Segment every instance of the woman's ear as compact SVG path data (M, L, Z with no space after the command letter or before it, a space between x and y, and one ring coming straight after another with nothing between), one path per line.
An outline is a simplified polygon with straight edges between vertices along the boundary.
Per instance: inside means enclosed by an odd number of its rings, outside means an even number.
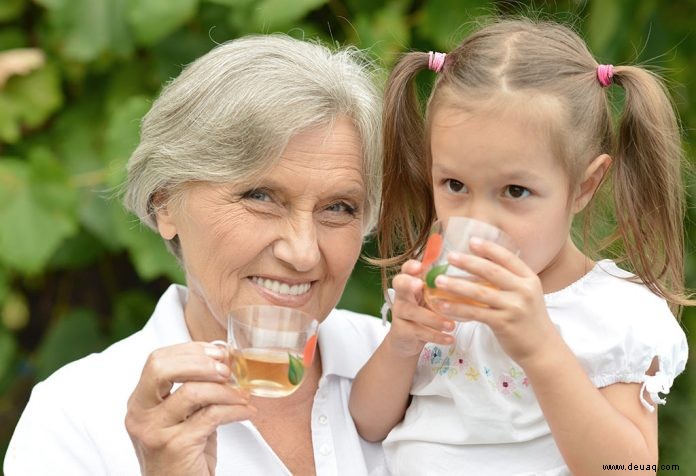
M175 216L167 193L162 191L157 191L151 198L152 207L155 214L158 232L163 239L170 240L178 234L176 225Z
M573 213L578 213L584 209L592 198L597 190L612 162L612 158L607 154L601 154L591 161L585 170L582 182L578 185L577 193L573 200Z

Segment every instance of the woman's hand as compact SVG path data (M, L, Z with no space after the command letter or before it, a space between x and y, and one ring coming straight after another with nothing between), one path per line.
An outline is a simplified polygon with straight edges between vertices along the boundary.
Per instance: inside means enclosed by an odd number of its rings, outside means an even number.
M556 342L559 336L547 313L541 283L538 277L519 257L503 247L489 241L471 240L470 249L474 254L451 253L448 257L448 261L455 266L480 278L492 286L487 286L479 282L441 275L436 278L435 283L437 288L463 296L483 305L446 302L437 307L449 316L455 315L464 320L475 320L486 324L492 329L505 352L524 368L526 364L544 349L546 343Z
M422 266L420 262L415 260L408 260L402 267L401 273L394 277L392 284L395 291L395 297L391 308L392 320L390 331L385 339L389 342L392 349L402 357L414 356L419 354L427 342L445 345L451 344L454 340L452 336L445 333L454 329L454 323L442 316L422 306L423 282L420 277L422 273Z
M256 409L249 405L249 395L229 382L230 371L224 349L209 343L193 342L158 349L150 355L145 365L140 379L128 402L125 424L134 446L143 475L214 475L217 460L216 449L216 429L221 424L249 419L255 414ZM175 383L182 384L172 392Z

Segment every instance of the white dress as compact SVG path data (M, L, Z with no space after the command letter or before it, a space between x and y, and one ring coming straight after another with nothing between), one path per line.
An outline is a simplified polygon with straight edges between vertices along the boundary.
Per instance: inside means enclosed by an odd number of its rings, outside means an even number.
M488 326L474 322L458 323L455 345L447 346L428 344L421 354L411 392L413 399L402 422L392 430L383 444L389 468L393 475L429 474L494 475L565 475L570 474L561 456L524 372L502 349ZM586 276L565 289L544 296L550 318L579 361L593 383L599 388L620 382L641 383L654 402L665 403L658 393L668 393L675 377L684 370L688 352L686 337L664 300L651 293L645 286L620 279L631 275L608 260L600 261ZM645 374L656 356L659 362L659 370L653 377ZM643 398L643 390L635 396L647 407L653 407Z
M187 289L173 284L161 298L151 318L143 329L100 353L91 355L67 365L36 386L16 428L4 460L5 476L54 475L78 476L117 475L129 476L141 474L137 458L124 424L127 400L137 383L148 355L156 348L191 341L184 319L183 309L187 296ZM318 343L322 360L322 375L314 400L311 419L312 440L317 475L377 475L386 472L381 445L362 440L357 433L347 407L352 380L388 331L378 319L344 310L333 310L319 327ZM216 475L287 475L291 474L251 422L225 424L217 429L218 457Z

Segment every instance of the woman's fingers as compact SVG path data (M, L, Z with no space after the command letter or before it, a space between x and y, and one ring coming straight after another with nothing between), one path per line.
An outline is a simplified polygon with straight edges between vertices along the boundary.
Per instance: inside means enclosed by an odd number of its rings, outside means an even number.
M230 370L226 363L227 357L225 349L212 344L197 342L192 342L158 349L152 352L148 358L142 372L140 380L132 396L140 404L147 408L158 405L169 394L175 382L202 381L225 382L229 380Z
M163 425L168 426L174 425L187 419L201 409L212 405L233 406L248 405L250 400L248 393L228 383L202 382L189 381L181 385L164 400L155 411L163 413L160 419Z

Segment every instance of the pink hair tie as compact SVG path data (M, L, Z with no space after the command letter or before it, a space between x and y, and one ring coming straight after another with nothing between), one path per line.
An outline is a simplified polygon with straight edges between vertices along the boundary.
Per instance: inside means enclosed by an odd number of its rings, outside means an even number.
M429 55L428 68L432 71L439 73L442 69L444 65L445 61L446 54L437 52L429 51L428 53Z
M612 84L613 70L613 65L609 64L608 65L600 64L597 68L597 72L596 72L598 80L602 87L607 87Z

